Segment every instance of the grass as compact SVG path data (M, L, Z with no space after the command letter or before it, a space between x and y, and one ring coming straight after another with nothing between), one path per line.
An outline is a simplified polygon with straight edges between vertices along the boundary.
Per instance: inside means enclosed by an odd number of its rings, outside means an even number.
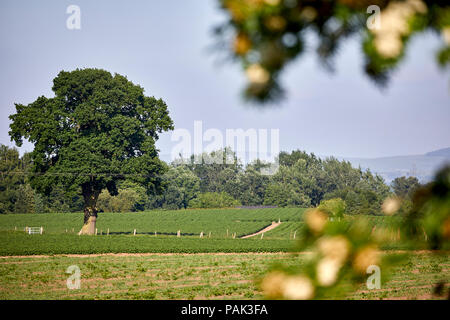
M184 299L215 298L246 299L258 297L258 291L254 280L265 272L266 259L277 261L286 259L287 255L273 254L248 254L217 254L149 255L141 256L131 255L127 256L67 257L58 256L48 257L12 258L0 259L0 299ZM69 275L65 273L67 267L74 264L80 267L82 280L80 290L69 290L66 286L66 280Z
M406 260L394 267L387 283L383 284L381 288L377 290L368 290L362 286L356 293L351 296L352 299L380 299L384 298L395 299L424 299L449 298L450 292L450 287L448 281L450 278L450 257L447 251L440 254L434 253L422 253L416 254L409 254ZM446 288L441 297L434 294L435 285L440 282L445 283Z
M257 283L271 265L279 263L296 267L307 261L307 254L269 253L211 253L209 254L158 254L83 256L40 256L0 258L0 299L259 299L263 298ZM433 295L434 284L450 278L450 259L448 255L439 255L427 253L416 253L393 269L392 276L377 290L368 290L363 286L354 294L348 295L348 299L432 299L443 298ZM77 290L67 290L66 282L69 275L64 272L71 265L78 265L81 271L81 288Z
M278 227L267 232L264 235L265 238L276 239L294 239L294 234L297 240L298 238L300 229L304 226L304 222L300 221L288 221L283 223L278 226Z

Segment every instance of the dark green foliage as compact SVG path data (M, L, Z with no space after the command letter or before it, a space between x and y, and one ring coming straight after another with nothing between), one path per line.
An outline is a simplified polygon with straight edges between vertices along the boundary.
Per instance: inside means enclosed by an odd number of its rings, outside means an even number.
M447 248L450 243L450 166L446 166L437 173L433 181L422 187L416 190L412 198L412 209L406 215L406 222L404 228L405 236L414 242L422 240L425 237L428 241L428 245L430 249L440 249Z
M171 167L164 177L165 189L164 193L160 196L160 205L162 208L175 209L187 208L190 201L198 195L200 191L200 179L191 171L186 166L182 165L181 166Z
M382 201L390 194L389 188L378 174L374 176L371 172L353 168L349 162L341 162L334 158L320 159L313 154L309 155L305 152L296 150L291 153L282 152L279 157L280 167L277 173L270 178L270 183L267 188L264 201L264 205L291 206L316 206L324 199L341 198L347 203L347 212L351 214L379 214Z
M244 205L252 206L259 205L263 204L266 192L267 187L269 180L270 180L268 176L261 174L258 167L259 163L258 162L248 165L244 171L238 175L236 184L237 186L236 191L232 190L228 192L239 200Z
M402 176L404 177L395 178L391 184L393 190L396 195L401 198L407 199L411 198L412 195L417 188L420 187L420 183L416 177L407 177L409 178Z
M24 182L24 175L20 173L23 172L23 162L20 160L18 151L15 148L11 149L4 145L0 145L0 213L10 213L15 212L15 207L18 200L19 189Z
M238 201L237 203L245 205L262 205L264 200L265 191L270 180L268 176L261 174L260 170L266 166L259 159L253 163L249 164L244 168L239 162L235 153L227 148L215 151L208 154L197 155L193 156L188 160L184 160L182 167L191 171L194 177L191 176L184 172L184 181L189 181L194 187L189 196L190 200L196 197L199 192L205 193L209 192L214 193L226 193ZM174 178L171 178L166 192L164 201L160 203L160 207L174 208L174 206L169 207L167 201L170 188L175 194L179 194L180 182L178 187L174 187ZM186 194L186 190L181 193L181 198ZM223 161L209 161L212 159L220 159ZM175 162L173 166L177 167L181 166ZM198 181L199 189L198 189L195 181ZM175 205L179 208L185 206ZM227 205L231 203L227 201Z
M194 199L189 202L189 208L224 208L235 207L241 205L239 201L232 198L231 196L224 192L216 193L218 192L208 192L200 194Z
M16 104L16 113L11 115L10 136L20 147L24 138L34 144L34 149L31 155L32 162L30 180L31 186L40 193L50 195L55 186L61 186L65 192L80 192L84 195L85 207L91 208L94 213L96 199L102 190L106 188L112 196L118 194L118 182L127 179L143 185L151 192L160 192L161 178L167 167L158 157L158 151L155 146L159 133L173 128L166 105L163 100L145 96L143 88L130 82L124 76L97 69L78 69L71 72L61 71L54 80L53 91L56 97L48 98L42 96L29 105Z
M235 153L227 148L214 151L210 153L205 153L197 155L193 155L188 161L184 161L186 165L200 180L200 192L216 192L227 191L231 194L230 190L224 190L227 186L232 184L237 177L237 174L242 170L242 166L239 162Z
M309 197L303 193L302 193L300 189L295 186L285 183L279 183L275 182L268 185L265 196L264 201L264 205L274 205L280 207L291 207L295 206L308 207L311 203Z
M32 213L36 212L35 209L35 197L36 197L35 193L32 189L29 184L21 184L18 189L17 192L17 199L15 203L14 210L15 213Z
M31 153L26 153L20 158L18 151L14 148L10 148L4 145L0 145L0 152L1 156L0 165L0 213L32 213L55 212L63 212L78 211L82 210L82 199L76 193L64 192L63 188L59 185L55 185L49 196L42 195L35 192L31 187L29 183L29 177L34 174L31 171Z
M117 182L118 196L111 196L106 190L100 194L98 205L101 211L123 212L153 209L178 209L187 208L190 202L199 207L226 207L240 204L250 206L266 205L282 207L306 207L317 206L321 201L336 198L342 198L347 203L347 214L379 214L382 201L390 194L389 188L384 182L382 178L367 171L353 168L348 162L341 162L334 158L320 159L312 154L297 150L291 153L281 152L279 156L279 170L273 176L263 175L260 170L266 165L259 161L249 164L244 169L239 165L234 153L230 153L235 161L230 164L209 164L204 162L196 163L193 160L181 163L175 162L169 166L169 170L161 177L162 194L147 195L153 191L132 181L132 177L126 176L125 180ZM69 212L82 210L84 200L75 192L65 192L61 184L55 185L49 196L39 195L23 185L26 179L22 179L16 190L25 190L20 195L22 204L14 205L14 210L9 212ZM3 200L6 205L13 200ZM228 194L223 200L221 194ZM31 197L32 191L34 195L34 203ZM214 156L214 152L206 156ZM407 180L415 181L413 177ZM19 196L15 190L14 196ZM196 199L202 193L200 200Z

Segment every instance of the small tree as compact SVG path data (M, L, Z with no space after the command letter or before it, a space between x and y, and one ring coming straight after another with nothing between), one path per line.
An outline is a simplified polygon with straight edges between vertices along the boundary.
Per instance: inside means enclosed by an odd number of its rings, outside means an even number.
M31 154L33 174L30 178L30 185L39 192L49 196L54 186L60 184L68 191L78 190L84 198L84 224L79 234L94 234L97 212L96 202L102 190L107 189L111 195L118 195L117 182L127 178L147 187L150 192L160 192L161 176L166 170L166 165L158 157L158 151L154 145L159 133L173 128L172 121L168 113L167 106L163 100L145 96L143 88L130 82L123 76L98 69L78 69L71 72L61 71L53 82L54 98L47 98L42 96L29 105L16 104L16 114L11 115L10 137L20 147L24 138L35 144Z

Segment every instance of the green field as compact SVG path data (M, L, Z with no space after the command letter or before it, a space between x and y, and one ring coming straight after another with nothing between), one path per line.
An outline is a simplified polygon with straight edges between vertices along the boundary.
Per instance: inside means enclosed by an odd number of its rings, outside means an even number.
M82 213L24 214L0 215L0 299L254 299L263 298L257 283L272 265L278 263L297 268L304 264L309 254L296 252L298 238L294 238L304 224L302 216L305 209L293 208L277 209L215 209L141 212L137 213L100 213L97 224L98 232L96 236L80 236L76 234L82 223ZM380 290L368 290L363 286L353 294L343 297L349 299L380 299L384 298L419 299L441 298L432 294L435 283L450 278L450 261L448 253L443 255L410 251L409 259L395 266L392 275ZM82 275L82 287L78 290L69 290L66 286L66 268L71 265L79 265ZM386 226L397 227L400 220L394 217L370 216L370 223L375 227ZM239 237L257 232L279 220L282 224L260 236L243 239ZM44 227L44 234L28 235L24 231L26 227ZM393 240L387 249L401 249L401 244ZM204 238L199 237L200 232L204 232ZM176 237L179 229L182 236Z
M0 299L259 299L263 298L258 282L271 265L279 263L290 266L299 267L306 261L308 254L297 255L285 253L210 253L208 254L134 254L108 255L4 257L0 259ZM421 252L416 252L392 270L394 274L376 290L369 290L363 285L353 294L343 297L349 299L436 299L443 298L433 294L433 285L440 281L447 281L450 276L450 259L448 255L439 255ZM77 265L81 272L81 288L77 290L69 290L66 285L68 276L65 272L70 265ZM334 296L329 299L338 298Z
M82 223L82 213L20 214L0 215L0 255L66 254L121 253L167 253L232 252L285 252L294 251L299 231L303 225L302 216L305 209L297 208L268 208L264 209L212 209L138 212L132 213L100 213L97 224L98 232L96 236L80 236L76 234ZM257 232L279 220L281 224L277 227L264 233L263 240L260 235L247 239L239 239L239 237ZM393 217L381 217L370 217L374 226L393 225ZM24 232L25 227L42 227L45 233L30 236ZM388 248L400 248L394 241ZM181 237L176 236L179 229ZM201 231L205 235L200 238Z
M76 253L83 254L115 252L138 253L153 252L158 253L171 252L186 253L209 252L269 252L290 251L295 248L295 241L290 239L289 235L278 237L267 237L261 242L257 237L246 239L239 239L240 236L256 232L280 219L282 223L280 227L294 223L300 223L304 209L290 208L286 209L219 209L197 210L155 211L132 213L100 213L97 225L98 232L96 236L79 236L75 233L80 229L83 216L79 213L67 213L8 215L0 215L0 240L2 244L0 255L20 255ZM23 231L26 226L42 226L44 230L44 235L28 235ZM200 232L204 232L204 238L199 238ZM176 236L179 229L181 237Z
M267 208L263 209L212 209L138 212L132 213L100 213L97 224L97 236L77 236L82 223L82 213L20 214L0 215L0 255L62 254L67 253L87 254L100 253L144 253L148 252L159 253L240 252L286 252L294 250L299 231L303 225L302 216L305 209L297 208ZM260 235L246 239L238 239L242 236L257 232L279 220L281 224L277 227L264 233L263 240ZM393 223L392 217L370 217L374 225L389 225ZM25 227L42 227L45 233L30 236L24 232ZM389 248L400 248L393 243ZM179 229L181 237L176 237ZM201 231L205 235L200 238Z
M228 229L228 238L234 233L238 237L258 231L269 225L274 221L280 220L287 223L300 222L305 209L297 208L267 208L263 209L201 209L165 211L159 210L143 212L125 213L100 213L97 222L98 233L106 233L109 228L110 234L119 233L132 234L135 228L138 234L163 234L175 235L179 229L182 235L189 236L197 236L202 232L208 236L211 231L211 236L215 238L226 238ZM42 226L46 234L57 234L74 232L78 232L82 226L83 218L83 213L50 213L48 214L22 214L0 215L0 231L23 230L27 226L31 227Z
M193 253L216 252L270 252L291 251L295 249L295 240L281 239L248 239L204 238L165 236L138 235L82 236L67 234L29 235L22 232L0 232L0 241L2 245L0 249L0 256L17 255L62 254L70 253L75 254L114 253L145 253L149 252L158 253Z

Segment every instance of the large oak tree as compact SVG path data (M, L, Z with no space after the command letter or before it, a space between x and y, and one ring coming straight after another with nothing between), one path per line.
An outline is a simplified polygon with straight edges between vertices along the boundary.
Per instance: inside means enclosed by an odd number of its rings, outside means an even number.
M93 69L78 69L71 72L61 71L53 82L54 97L48 98L42 96L28 105L16 104L16 113L11 116L10 137L20 147L24 138L33 143L31 185L38 192L49 195L54 187L58 185L69 191L79 190L84 198L84 224L79 234L94 234L97 215L96 202L101 191L106 188L112 196L117 194L117 183L123 179L132 180L146 187L149 192L159 192L161 187L161 178L167 169L167 165L159 159L155 143L159 133L173 129L173 124L168 112L166 103L161 99L145 96L143 88L130 82L127 78L118 74L113 75L105 70Z

